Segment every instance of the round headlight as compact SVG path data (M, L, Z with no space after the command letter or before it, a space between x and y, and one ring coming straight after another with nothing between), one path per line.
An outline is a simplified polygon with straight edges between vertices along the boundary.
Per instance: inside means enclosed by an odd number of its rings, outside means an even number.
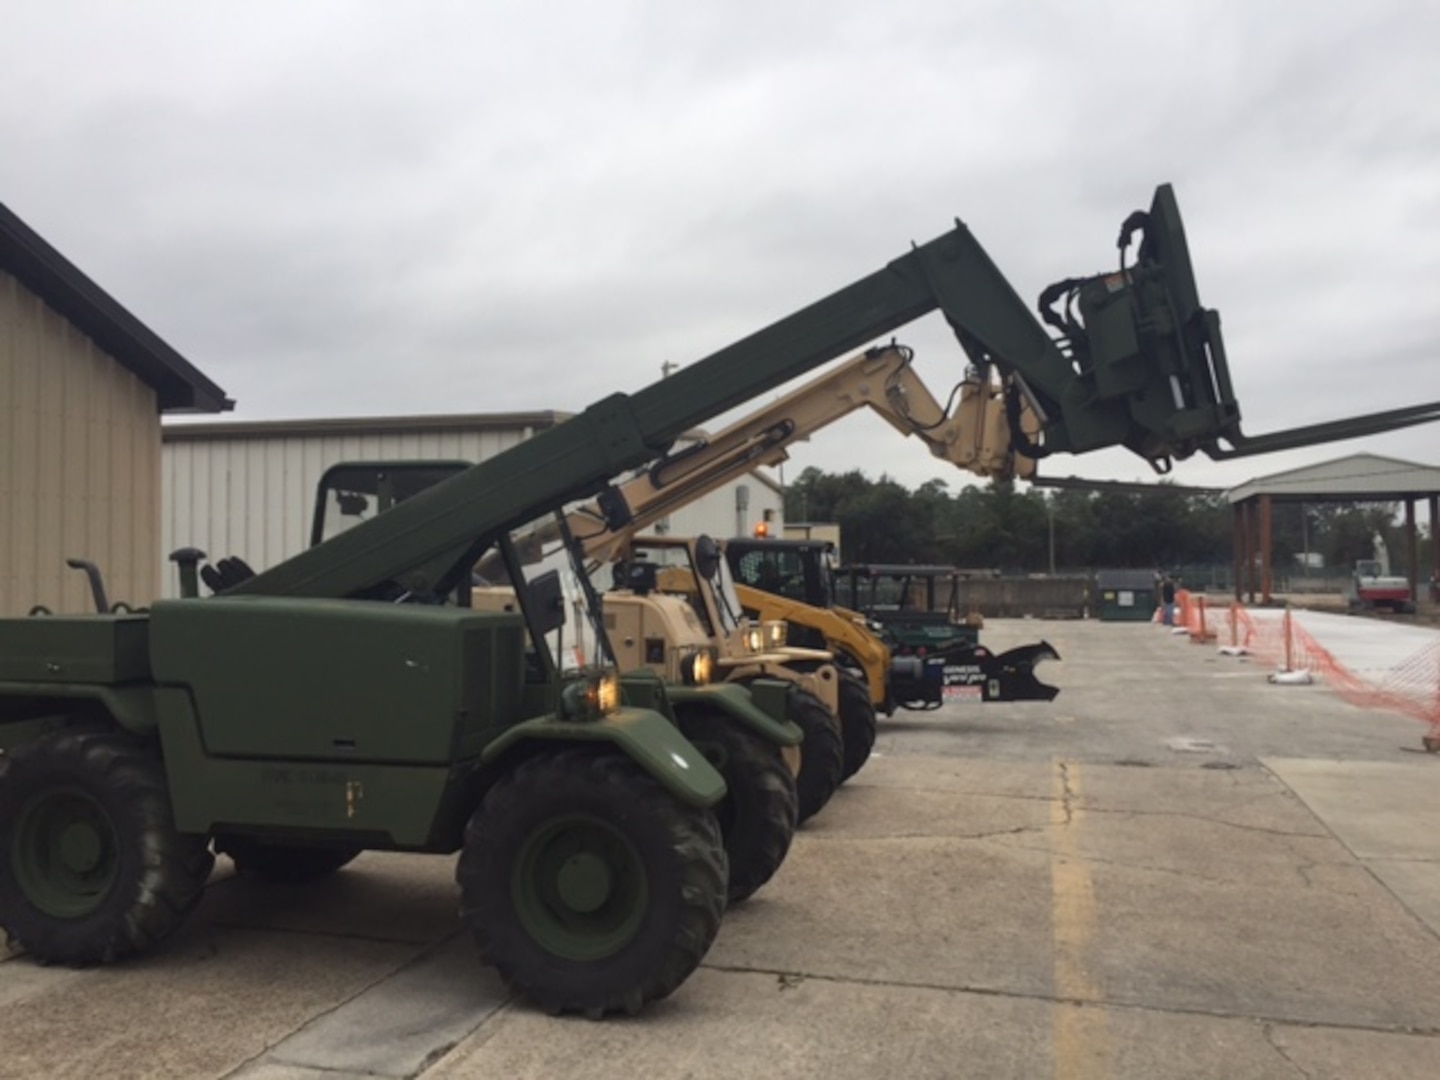
M594 720L614 711L620 705L620 685L618 676L613 672L591 673L586 678L573 680L565 686L561 698L562 713L568 720Z
M770 620L763 623L764 640L768 649L777 649L786 646L788 635L788 626L786 620Z
M605 715L615 711L620 706L620 681L618 675L613 672L607 672L592 684L591 694L595 709L601 715Z
M683 658L680 665L682 680L686 685L699 686L709 685L714 675L714 653L708 649L700 649L689 654Z

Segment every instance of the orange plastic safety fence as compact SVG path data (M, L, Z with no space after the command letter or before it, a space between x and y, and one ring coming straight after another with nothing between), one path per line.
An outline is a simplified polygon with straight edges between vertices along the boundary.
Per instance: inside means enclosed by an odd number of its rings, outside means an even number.
M1212 606L1208 606L1204 597L1192 593L1188 590L1179 590L1176 595L1176 612L1174 625L1187 631L1192 641L1200 643L1216 640L1218 627L1217 616L1222 614Z
M1350 671L1314 638L1287 609L1280 619L1258 619L1237 603L1221 616L1218 643L1241 648L1284 671L1308 671L1356 706L1392 710L1430 724L1433 732L1440 733L1440 642L1425 647L1394 668L1377 684ZM1210 615L1221 614L1212 609Z

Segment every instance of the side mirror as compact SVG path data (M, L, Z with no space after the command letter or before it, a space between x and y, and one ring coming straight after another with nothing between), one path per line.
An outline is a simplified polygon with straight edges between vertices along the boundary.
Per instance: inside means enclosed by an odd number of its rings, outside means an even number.
M527 606L538 633L545 634L565 624L565 604L559 570L550 570L538 576L528 583L526 590Z
M695 547L695 559L697 571L707 580L713 580L718 573L721 559L721 552L718 544L711 536L703 535L696 540Z

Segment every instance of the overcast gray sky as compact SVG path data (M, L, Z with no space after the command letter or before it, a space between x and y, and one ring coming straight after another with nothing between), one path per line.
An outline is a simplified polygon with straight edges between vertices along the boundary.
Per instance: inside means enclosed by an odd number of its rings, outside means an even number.
M1118 223L1163 181L1176 185L1204 303L1220 310L1245 426L1252 434L1440 397L1440 6L1423 0L979 2L961 0L664 2L184 3L6 3L0 43L0 199L235 398L242 419L579 408L615 389L635 391L659 376L661 363L693 361L842 286L964 219L1028 302L1050 281L1112 267ZM848 418L797 451L790 466L887 473L912 486L938 474L957 487L969 482L871 418ZM1357 450L1440 463L1440 426L1219 466L1195 458L1177 467L1179 482L1220 485ZM960 351L932 318L897 335L918 350L917 368L942 393L961 373ZM1144 480L1148 466L1120 450L1047 462L1050 474Z

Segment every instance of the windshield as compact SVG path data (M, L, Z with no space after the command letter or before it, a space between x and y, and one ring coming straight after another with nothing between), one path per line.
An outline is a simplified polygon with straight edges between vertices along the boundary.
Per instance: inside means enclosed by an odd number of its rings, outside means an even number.
M556 529L537 529L536 525L550 525L551 518L511 531L503 547L510 549L479 561L485 573L475 573L471 605L480 610L524 610L530 630L530 648L534 661L544 666L547 659L559 672L572 672L587 668L614 664L598 600L582 569L582 555L559 514Z
M789 549L756 549L744 552L736 562L740 582L766 592L803 602L808 600L806 559L801 551Z
M836 578L840 604L867 612L894 612L918 615L956 614L959 576L951 569L940 567L918 567L912 570L899 567L858 566L842 568Z
M744 617L743 609L738 598L734 582L727 563L722 559L719 563L717 573L709 584L721 613L721 619L727 633L738 627Z
M887 611L900 610L904 605L904 583L892 577L884 576L864 576L852 571L843 578L847 588L841 603L860 610Z
M705 625L706 633L713 637L728 635L742 624L744 616L728 567L723 559L716 560L717 570L709 580L699 573L691 546L685 542L648 542L643 538L633 542L629 550L629 562L639 565L652 565L657 568L656 587L660 592L685 598Z
M311 538L312 547L368 520L410 497L462 471L468 466L463 462L428 461L424 462L347 462L333 466L325 472L318 486Z

